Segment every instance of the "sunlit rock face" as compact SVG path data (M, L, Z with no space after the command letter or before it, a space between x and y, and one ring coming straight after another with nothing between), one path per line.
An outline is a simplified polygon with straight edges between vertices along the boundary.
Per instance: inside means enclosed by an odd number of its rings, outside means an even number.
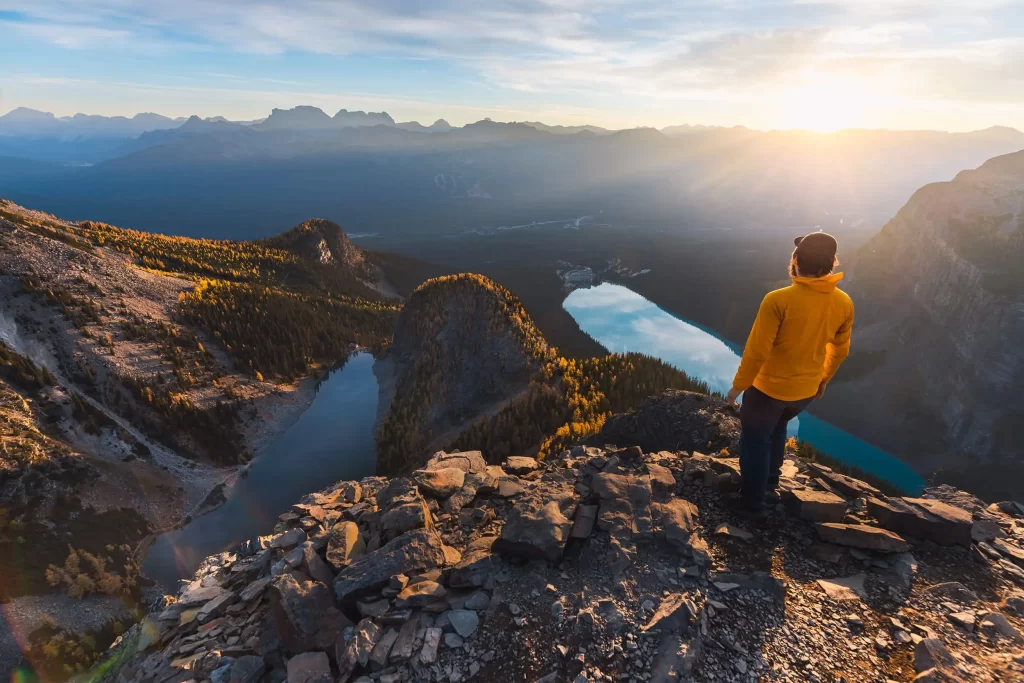
M953 181L924 186L857 255L847 287L857 306L852 358L846 370L849 381L835 384L829 412L855 401L860 405L839 423L856 426L926 470L940 468L959 469L977 464L1021 464L1024 459L1024 440L1019 432L1024 421L1024 351L1020 342L1024 334L1024 158L1024 152L994 158L976 170L960 172Z

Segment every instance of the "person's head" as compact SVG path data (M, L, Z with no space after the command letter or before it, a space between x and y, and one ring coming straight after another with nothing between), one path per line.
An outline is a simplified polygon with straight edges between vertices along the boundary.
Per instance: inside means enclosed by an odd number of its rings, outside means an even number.
M789 269L791 277L822 277L831 273L835 267L839 263L836 257L838 246L837 240L831 235L821 232L815 232L802 237L797 237L794 241L796 247L791 258Z

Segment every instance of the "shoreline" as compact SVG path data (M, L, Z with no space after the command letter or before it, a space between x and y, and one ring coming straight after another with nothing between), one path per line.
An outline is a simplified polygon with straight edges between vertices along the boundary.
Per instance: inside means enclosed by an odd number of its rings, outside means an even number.
M250 466L257 462L283 434L296 424L316 398L318 386L324 377L324 368L317 367L313 373L293 384L280 386L263 398L264 404L256 409L261 413L245 425L245 438L254 456L245 464L214 470L218 472L224 472L225 476L203 492L201 500L172 526L156 530L141 541L135 552L135 556L140 566L150 545L161 535L182 528L195 519L219 508L231 499L235 486ZM216 503L206 504L207 499L219 487L223 487L220 499ZM369 349L358 347L350 351L349 358L360 353L371 353ZM380 362L375 359L374 375ZM334 370L326 369L327 375ZM378 376L378 382L382 382L382 378Z

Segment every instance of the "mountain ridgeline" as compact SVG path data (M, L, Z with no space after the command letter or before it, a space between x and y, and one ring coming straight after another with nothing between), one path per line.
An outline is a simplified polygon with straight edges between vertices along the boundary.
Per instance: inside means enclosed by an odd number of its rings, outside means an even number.
M846 380L836 385L822 412L843 426L901 454L922 470L936 469L944 477L988 497L1019 492L1024 463L1024 359L1019 346L1024 333L1024 216L1022 205L1024 182L1024 152L994 158L975 170L963 171L953 181L925 186L857 254L848 289L859 307L853 340L854 354L844 372Z
M971 132L848 130L825 134L802 131L760 131L737 127L645 128L609 131L593 127L482 120L459 127L396 122L386 113L339 111L333 116L313 106L275 109L265 121L255 123L199 119L153 122L154 128L139 135L135 119L107 122L121 137L95 138L66 132L80 129L75 122L22 111L0 117L0 188L4 197L39 203L53 213L82 215L154 231L233 239L266 237L313 214L340 219L353 231L375 233L398 244L409 237L430 238L441 232L456 234L472 228L604 214L605 221L623 225L649 225L654 236L662 226L731 226L751 235L774 231L788 235L792 225L877 226L919 187L1024 146L1024 134L1004 127Z
M563 358L545 340L517 298L505 288L480 275L462 274L429 280L414 292L399 316L390 353L395 379L394 397L378 433L378 470L389 475L415 469L434 451L444 448L478 446L491 462L512 455L546 456L581 438L598 432L609 414L637 407L647 396L671 388L708 392L707 387L661 361L637 354L617 355L581 360Z

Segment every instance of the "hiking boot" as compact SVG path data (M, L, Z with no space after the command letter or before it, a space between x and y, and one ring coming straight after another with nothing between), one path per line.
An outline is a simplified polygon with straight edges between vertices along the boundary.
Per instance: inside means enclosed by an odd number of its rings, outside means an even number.
M778 491L774 490L770 490L766 492L764 500L765 504L769 506L774 506L782 503L782 499Z

